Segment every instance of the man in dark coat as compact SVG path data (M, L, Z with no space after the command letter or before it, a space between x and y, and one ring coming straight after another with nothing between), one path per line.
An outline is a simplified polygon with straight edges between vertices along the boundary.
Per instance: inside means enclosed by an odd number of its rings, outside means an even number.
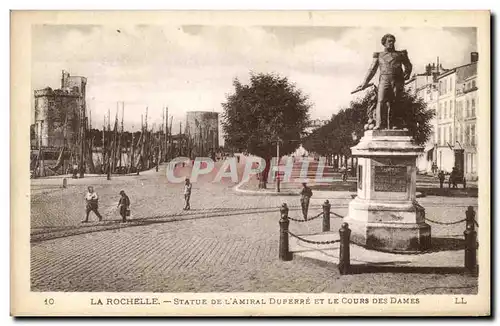
M440 170L439 174L438 172L438 177L440 184L440 188L443 188L443 184L445 179L445 176L443 170Z
M120 210L120 214L122 217L122 221L125 222L126 222L126 217L130 215L130 200L129 198L123 190L119 192L121 196L119 201L118 206Z
M302 183L303 187L300 194L301 195L301 199L300 199L304 220L307 220L308 210L310 199L312 196L312 191L310 187L308 187L306 183Z

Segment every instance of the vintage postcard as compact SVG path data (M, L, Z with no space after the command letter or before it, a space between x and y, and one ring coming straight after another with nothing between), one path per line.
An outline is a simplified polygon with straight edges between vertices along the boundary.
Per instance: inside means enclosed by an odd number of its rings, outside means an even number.
M150 11L12 11L11 16L11 201L11 315L18 316L490 316L490 12L486 11Z

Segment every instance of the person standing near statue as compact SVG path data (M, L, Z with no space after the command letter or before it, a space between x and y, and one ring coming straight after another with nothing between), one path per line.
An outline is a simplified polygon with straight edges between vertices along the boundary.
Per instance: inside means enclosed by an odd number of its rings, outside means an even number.
M307 186L306 182L302 183L303 187L300 194L301 196L300 200L302 209L303 216L304 220L307 220L308 210L310 199L311 198L313 194L311 188Z
M396 37L391 34L387 34L382 37L381 42L384 47L384 51L373 53L373 60L368 72L362 84L357 87L352 93L358 92L370 86L369 84L380 66L380 73L377 98L377 102L375 112L368 113L368 129L387 129L406 128L405 123L401 116L400 100L404 89L404 82L410 78L412 70L412 65L410 61L406 50L397 51L395 48Z

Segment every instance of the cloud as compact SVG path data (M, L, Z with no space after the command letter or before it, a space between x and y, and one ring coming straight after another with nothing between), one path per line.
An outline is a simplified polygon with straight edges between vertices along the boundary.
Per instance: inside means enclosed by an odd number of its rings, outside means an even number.
M389 32L396 35L398 48L408 50L416 72L422 71L427 63L435 61L438 55L445 68L465 63L476 45L469 28L466 33L455 29L369 28L324 28L302 27L280 29L253 27L223 26L199 26L192 28L177 26L131 26L107 25L103 26L35 26L33 42L33 88L59 87L61 70L64 69L75 75L82 75L88 78L88 102L95 120L100 122L109 109L114 112L116 101L124 101L126 105L126 116L136 127L140 122L140 117L148 105L151 119L161 120L163 106L168 105L175 124L183 120L187 111L194 110L221 111L220 103L225 100L225 94L232 91L232 80L236 77L245 82L250 71L261 72L276 72L286 76L307 94L315 105L310 116L327 118L341 107L347 105L352 98L350 91L361 82L371 62L373 52L382 50L380 39L382 35Z

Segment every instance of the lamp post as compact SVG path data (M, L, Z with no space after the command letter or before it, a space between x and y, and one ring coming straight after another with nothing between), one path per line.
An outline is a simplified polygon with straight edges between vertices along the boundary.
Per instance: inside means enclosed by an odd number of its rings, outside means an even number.
M354 166L354 158L351 152L351 168L352 168L351 172L351 176L356 176L356 172ZM356 143L358 139L358 137L355 131L353 131L351 135L352 137L353 142Z
M277 163L276 180L276 192L280 193L280 172L279 167L280 161L279 150L280 138L278 138L277 141L276 151L277 159Z

